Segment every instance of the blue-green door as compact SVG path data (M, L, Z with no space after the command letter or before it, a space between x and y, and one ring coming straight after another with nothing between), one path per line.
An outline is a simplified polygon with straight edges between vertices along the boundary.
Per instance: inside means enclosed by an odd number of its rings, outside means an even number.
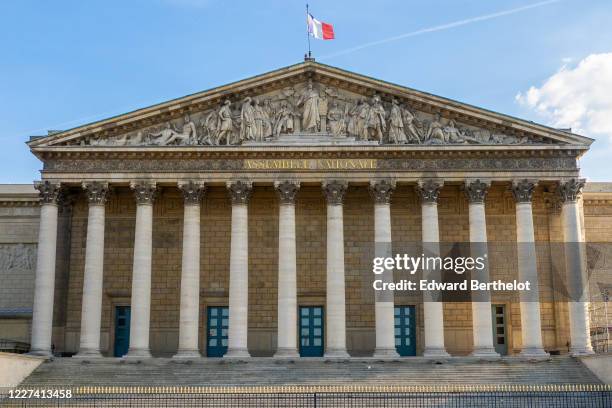
M300 309L300 357L321 357L324 353L324 310L323 306L302 306Z
M207 309L207 346L206 348L208 357L222 357L227 352L228 346L228 335L229 313L228 307L224 306L209 306Z
M394 311L394 317L395 343L397 352L401 356L416 356L416 331L415 306L395 306Z
M129 348L130 326L130 320L131 310L130 306L115 306L115 330L114 353L114 357L122 357L127 354Z
M496 305L492 305L492 320L493 336L495 351L501 355L507 355L508 350L507 343L505 309L505 305Z

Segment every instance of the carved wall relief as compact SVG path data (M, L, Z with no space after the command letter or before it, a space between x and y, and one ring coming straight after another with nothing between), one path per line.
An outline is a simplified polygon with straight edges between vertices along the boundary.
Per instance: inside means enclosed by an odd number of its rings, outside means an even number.
M195 146L238 145L249 142L262 143L275 140L285 134L315 134L325 137L382 144L413 144L436 145L469 144L541 144L554 142L543 138L513 136L465 124L449 119L412 109L407 101L375 94L369 97L308 80L308 82L257 96L247 96L239 100L226 99L216 108L194 113L181 118L113 137L90 136L69 143L87 146Z

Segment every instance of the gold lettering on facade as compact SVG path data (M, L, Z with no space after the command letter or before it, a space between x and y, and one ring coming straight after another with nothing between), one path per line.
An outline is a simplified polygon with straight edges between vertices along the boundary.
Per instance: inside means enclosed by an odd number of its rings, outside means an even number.
M377 168L377 159L285 159L246 159L244 162L244 168L250 170L350 170L373 169Z

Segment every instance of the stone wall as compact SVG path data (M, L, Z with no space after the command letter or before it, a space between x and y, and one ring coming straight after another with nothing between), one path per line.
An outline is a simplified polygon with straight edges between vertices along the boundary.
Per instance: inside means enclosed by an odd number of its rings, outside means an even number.
M36 205L20 205L0 206L0 339L4 339L29 342L33 297L39 210Z

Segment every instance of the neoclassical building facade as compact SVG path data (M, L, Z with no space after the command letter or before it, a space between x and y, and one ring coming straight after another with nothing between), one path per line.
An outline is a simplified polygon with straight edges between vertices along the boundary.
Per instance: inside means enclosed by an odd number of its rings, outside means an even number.
M31 323L25 306L25 329L34 355L64 354L84 358L173 356L177 358L274 356L279 358L373 356L384 358L417 355L436 358L459 354L490 358L516 354L531 358L545 358L550 353L592 354L589 309L590 296L585 241L612 242L612 191L607 184L587 185L584 199L578 159L588 151L591 139L310 61L84 126L30 139L29 148L43 163L40 181L35 183L36 192L0 190L5 225L39 232L28 244L2 230L6 274L21 252L29 250L32 287ZM489 280L530 280L534 288L527 299L515 292L492 292L479 301L445 302L400 292L378 301L373 289L372 257L381 243L401 253L409 243L512 243L514 251L489 251L486 273ZM559 260L553 245L576 242ZM578 296L563 295L561 287L571 282ZM3 319L1 329L10 331Z

